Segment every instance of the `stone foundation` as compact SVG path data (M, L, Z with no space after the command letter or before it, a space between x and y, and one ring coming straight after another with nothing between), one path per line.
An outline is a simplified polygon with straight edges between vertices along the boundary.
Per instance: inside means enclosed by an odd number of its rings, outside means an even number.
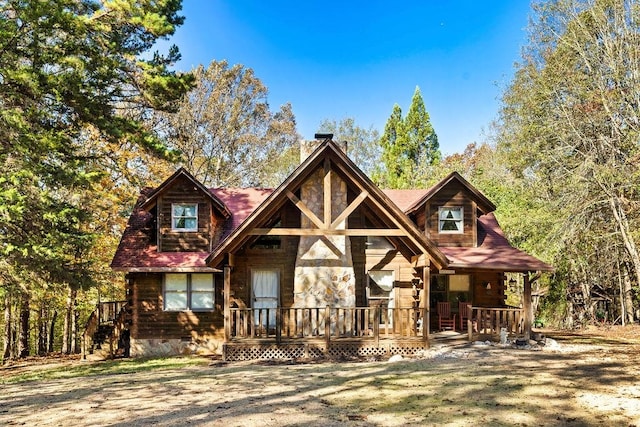
M198 354L199 355L220 355L222 351L222 342L217 340L187 341L179 339L137 339L131 338L130 343L130 357L155 357Z

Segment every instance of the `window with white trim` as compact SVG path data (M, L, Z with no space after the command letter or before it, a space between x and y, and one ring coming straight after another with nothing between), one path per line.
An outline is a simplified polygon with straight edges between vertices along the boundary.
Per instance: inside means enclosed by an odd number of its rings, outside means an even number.
M458 206L459 207L440 207L438 217L439 215L439 220L438 229L440 233L448 233L453 234L457 233L461 234L464 230L463 212L463 208Z
M215 296L214 298L215 284L213 273L167 273L164 277L164 311L203 310L210 310L214 308Z
M172 204L172 231L198 231L198 204Z

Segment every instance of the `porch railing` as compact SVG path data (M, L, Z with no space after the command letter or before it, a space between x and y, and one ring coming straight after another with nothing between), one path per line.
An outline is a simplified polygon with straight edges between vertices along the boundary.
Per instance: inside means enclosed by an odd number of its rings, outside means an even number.
M359 307L352 308L333 307L315 308L230 308L230 337L232 341L247 339L274 339L278 341L285 339L291 340L305 338L331 339L350 338L368 338L375 340L382 338L427 338L423 333L423 319L428 318L426 309L412 308Z
M108 323L112 323L117 320L117 318L127 303L127 301L110 301L106 302L100 302L97 306L97 312L99 319L100 324Z
M469 337L469 341L473 339L474 334L489 335L499 335L501 328L506 328L507 332L514 334L524 334L524 310L519 308L501 308L471 307L470 305L468 315L467 326Z
M82 337L82 344L81 351L83 359L85 359L90 348L93 349L94 339L98 339L99 341L106 340L109 346L109 353L111 358L113 358L114 346L122 334L125 328L126 308L127 301L110 301L108 302L101 302L96 305L96 309L90 315L86 323Z

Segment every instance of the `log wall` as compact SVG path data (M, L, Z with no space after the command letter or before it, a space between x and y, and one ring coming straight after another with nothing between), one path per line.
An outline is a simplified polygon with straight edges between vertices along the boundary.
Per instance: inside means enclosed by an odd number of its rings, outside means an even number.
M133 283L132 289L133 293L131 300L133 302L132 313L133 324L131 330L131 337L135 339L179 339L183 340L216 339L222 340L224 327L221 289L222 285L222 274L215 273L215 309L211 311L163 311L163 273L138 273L129 275Z
M477 206L473 199L473 195L468 192L465 187L456 181L452 181L443 188L429 200L425 207L425 218L424 223L426 236L440 246L473 247L477 246ZM454 233L440 233L438 228L439 222L439 208L444 206L455 207L459 206L463 208L463 233L458 234ZM423 220L418 213L416 220L418 224L422 224Z
M219 230L222 219L214 214L209 196L200 191L186 178L178 179L165 193L158 197L158 250L162 252L189 251L211 251L219 236ZM198 230L189 232L172 231L172 205L174 204L198 204Z

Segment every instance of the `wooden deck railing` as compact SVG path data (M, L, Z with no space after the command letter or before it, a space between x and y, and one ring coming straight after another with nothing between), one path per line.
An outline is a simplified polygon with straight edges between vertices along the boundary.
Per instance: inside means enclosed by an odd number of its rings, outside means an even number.
M121 312L125 305L126 305L127 301L110 301L108 302L102 302L98 304L96 309L98 314L99 322L100 324L109 323L113 323Z
M278 341L285 339L321 338L326 340L344 338L368 338L372 339L417 337L424 338L422 324L427 313L426 309L410 308L359 307L353 308L331 307L322 308L230 308L231 341L247 339L274 339Z
M519 334L524 334L524 310L519 308L497 308L475 307L470 306L468 316L468 328L469 340L472 340L474 334L488 335L499 335L501 328L506 328L508 333Z
M86 322L82 338L82 342L81 351L83 359L86 358L87 353L93 346L94 337L101 327L107 325L109 328L108 342L111 356L113 355L114 343L116 343L125 328L126 311L124 309L127 303L126 301L110 301L98 303L95 310L91 314Z

